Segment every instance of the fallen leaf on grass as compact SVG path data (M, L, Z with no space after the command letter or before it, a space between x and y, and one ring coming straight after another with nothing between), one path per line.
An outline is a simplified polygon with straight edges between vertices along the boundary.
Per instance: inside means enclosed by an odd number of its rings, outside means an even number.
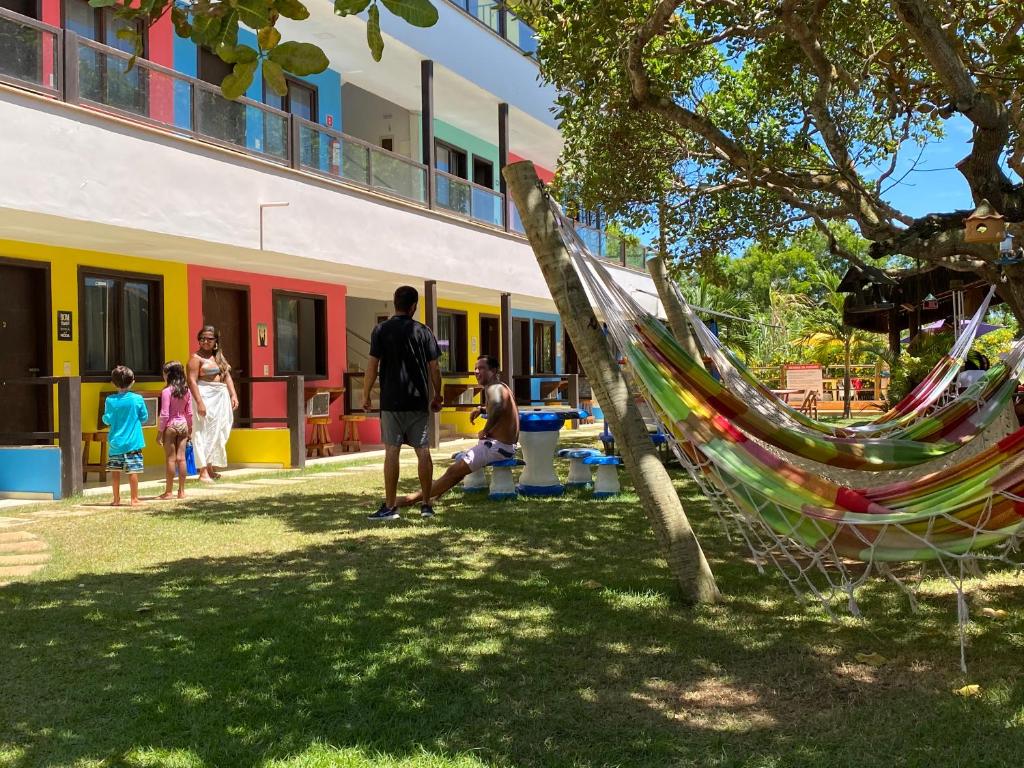
M977 684L969 684L953 691L955 694L964 698L972 698L979 697L982 692L981 686Z
M870 653L856 653L855 656L856 661L877 667L882 665L888 660L884 657L876 652Z
M979 612L981 616L994 619L1002 619L1006 618L1008 614L1006 610L1000 609L994 609L990 607L984 607Z
M583 586L589 589L599 589L604 588L602 584L595 580L591 579L583 582Z
M152 604L145 603L140 605L136 608L136 612L141 614L142 613L147 613L153 611Z

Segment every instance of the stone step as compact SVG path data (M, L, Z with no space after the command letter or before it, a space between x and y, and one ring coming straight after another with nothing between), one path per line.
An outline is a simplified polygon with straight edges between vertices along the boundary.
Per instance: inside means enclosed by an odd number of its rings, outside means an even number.
M0 567L23 565L43 565L49 561L51 557L48 552L38 552L29 554L6 554L0 553Z
M47 551L49 548L47 544L43 539L34 538L26 540L10 542L6 542L0 545L0 554L18 554Z
M43 564L37 564L33 565L0 566L0 580L27 576L37 572L43 568Z
M8 542L12 542L36 539L39 537L27 531L0 531L0 548L3 548L4 544Z

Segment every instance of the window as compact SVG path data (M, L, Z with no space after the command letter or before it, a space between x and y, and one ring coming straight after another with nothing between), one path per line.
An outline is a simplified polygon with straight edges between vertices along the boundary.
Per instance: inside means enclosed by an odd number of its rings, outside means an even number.
M446 176L438 174L435 178L436 201L438 205L449 210L468 215L470 214L470 189L469 185ZM435 141L435 150L436 168L445 173L463 179L467 179L467 153L442 142Z
M442 373L450 373L464 372L468 370L467 343L467 319L465 314L451 311L439 311L437 327L435 334L438 340L441 351L439 366Z
M467 179L467 154L465 151L439 141L435 141L435 145L436 165L437 169L457 177Z
M480 157L474 156L473 161L473 179L474 183L493 190L494 181L493 166L491 162Z
M480 355L492 355L496 357L500 357L500 318L493 316L481 315L480 319L479 352Z
M80 342L83 376L101 376L106 379L114 367L122 364L132 368L137 376L159 376L163 359L162 336L162 284L159 277L112 272L84 271L80 273Z
M538 374L555 373L555 323L545 321L534 321L533 330L534 372Z
M138 66L128 70L128 60L84 46L80 51L80 93L83 98L144 116L148 114L148 71ZM64 27L82 37L126 53L134 53L134 42L117 37L119 31L133 28L142 36L143 48L140 56L147 57L145 26L141 20L131 23L116 17L113 7L94 8L85 0L65 0L63 7Z
M275 291L273 295L275 331L275 366L277 375L300 374L312 378L327 378L326 298Z
M288 78L286 78L288 93L283 97L277 94L264 83L264 103L270 106L314 123L318 121L318 97L317 90L314 86Z
M380 138L380 145L383 150L390 152L394 152L394 138L391 136L384 136Z
M233 65L225 62L216 54L200 45L197 49L197 79L216 87L215 89L195 88L196 129L206 136L236 146L247 146L246 106L239 102L222 98L219 87L224 78L233 71Z

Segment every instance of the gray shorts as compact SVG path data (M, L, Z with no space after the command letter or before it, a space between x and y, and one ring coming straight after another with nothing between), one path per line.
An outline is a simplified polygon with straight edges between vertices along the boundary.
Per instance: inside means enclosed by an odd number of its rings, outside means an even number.
M382 440L385 445L399 446L407 444L415 448L422 447L429 447L429 413L425 411L381 411L381 430Z

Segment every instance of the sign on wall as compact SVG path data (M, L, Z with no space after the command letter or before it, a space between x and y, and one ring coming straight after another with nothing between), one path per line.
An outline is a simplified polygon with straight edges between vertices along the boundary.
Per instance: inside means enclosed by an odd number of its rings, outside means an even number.
M57 339L60 341L73 341L72 311L57 311Z
M257 323L257 347L267 347L267 323Z

